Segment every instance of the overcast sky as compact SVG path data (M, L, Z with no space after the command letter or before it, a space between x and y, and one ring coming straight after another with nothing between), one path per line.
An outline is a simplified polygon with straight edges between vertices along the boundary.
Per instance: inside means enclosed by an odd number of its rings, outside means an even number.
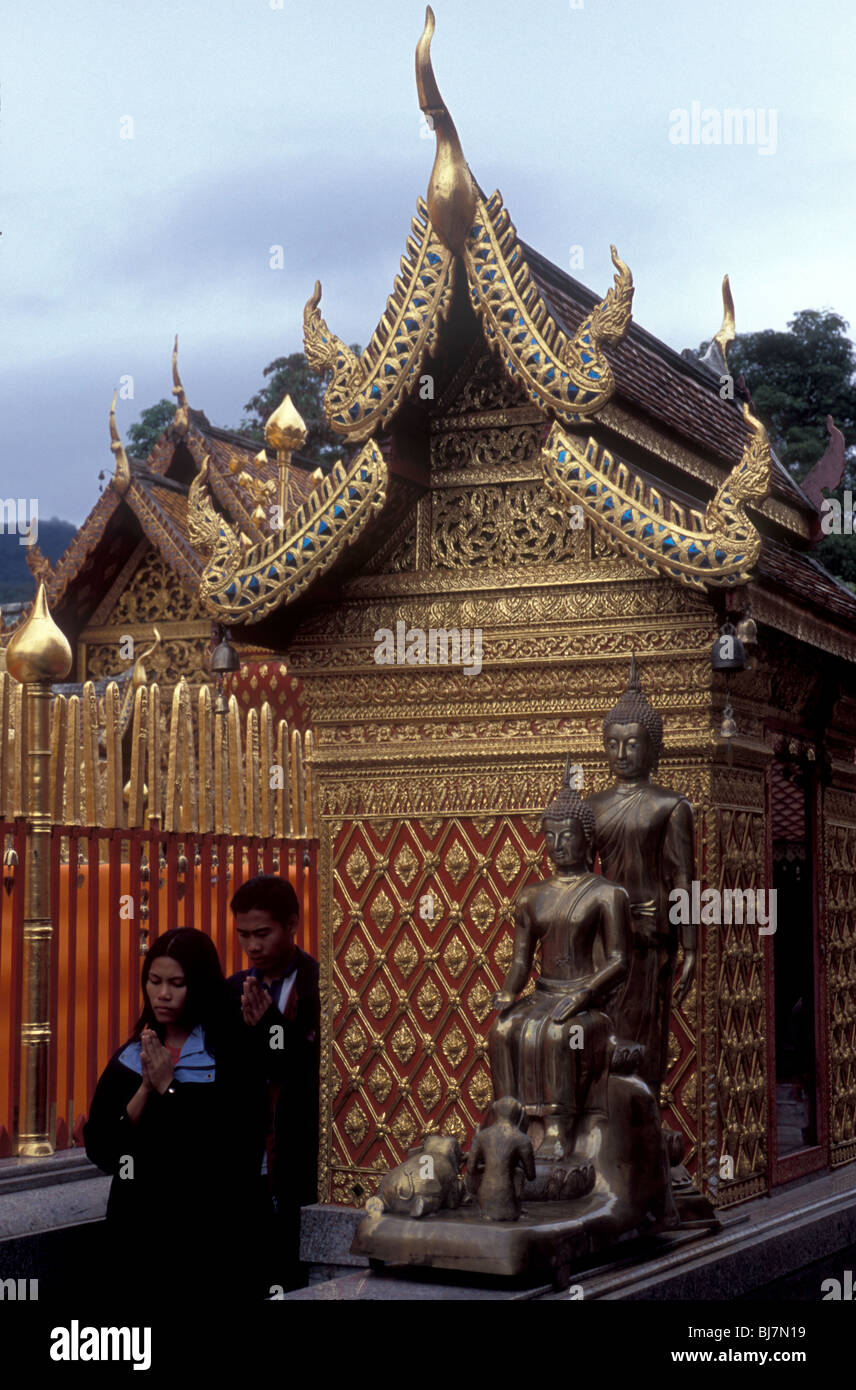
M97 498L97 473L112 468L106 425L111 393L123 375L133 376L135 399L119 402L122 434L145 407L169 394L172 334L179 331L181 369L190 402L217 424L235 427L269 360L302 347L302 308L317 276L323 283L322 312L345 342L367 342L392 287L417 197L425 192L435 146L421 128L412 63L425 12L418 0L332 3L325 0L27 0L6 14L0 69L0 174L4 315L0 384L1 496L38 496L40 514L81 522ZM435 0L434 68L474 175L488 193L498 186L521 236L600 294L611 284L610 240L634 271L636 321L678 350L696 345L720 326L720 276L730 272L739 331L783 327L798 309L832 307L856 326L853 61L856 8L852 0L528 0ZM728 107L756 112L755 143L699 143ZM284 247L284 268L270 268L270 247ZM583 267L569 264L573 246L582 247Z

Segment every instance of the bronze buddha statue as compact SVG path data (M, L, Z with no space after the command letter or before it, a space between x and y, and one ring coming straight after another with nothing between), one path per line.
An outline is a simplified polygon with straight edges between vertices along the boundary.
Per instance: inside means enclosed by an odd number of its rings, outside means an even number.
M591 872L595 825L593 812L569 785L567 767L565 783L544 813L543 824L548 854L555 868L554 876L524 889L516 904L516 930L513 959L502 989L495 1001L499 1016L489 1033L490 1062L496 1099L512 1096L520 1101L529 1119L542 1122L530 1128L538 1160L568 1160L573 1153L578 1118L585 1114L605 1115L611 1050L612 1022L604 1010L627 976L630 927L630 902L624 889ZM532 995L516 1000L529 978L537 943L541 943L541 972ZM595 965L595 946L599 947L602 963Z
M603 736L609 768L616 780L612 787L585 800L595 817L597 851L604 877L626 888L632 918L629 969L612 1012L618 1038L644 1045L645 1052L638 1073L649 1085L658 1101L666 1072L674 964L678 945L677 929L669 920L670 892L677 887L691 892L694 870L694 833L692 808L687 798L650 780L662 752L663 726L661 717L645 699L633 657L626 690L603 721ZM681 978L674 994L680 1004L691 989L696 967L697 926L688 923L680 928L684 957Z

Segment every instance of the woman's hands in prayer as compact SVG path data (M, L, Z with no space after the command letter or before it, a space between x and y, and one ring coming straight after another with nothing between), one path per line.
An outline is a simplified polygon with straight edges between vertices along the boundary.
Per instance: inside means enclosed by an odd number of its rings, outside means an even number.
M156 1090L163 1095L172 1083L174 1074L174 1067L171 1055L167 1049L160 1041L155 1031L147 1027L141 1033L141 1062L143 1086L148 1092Z

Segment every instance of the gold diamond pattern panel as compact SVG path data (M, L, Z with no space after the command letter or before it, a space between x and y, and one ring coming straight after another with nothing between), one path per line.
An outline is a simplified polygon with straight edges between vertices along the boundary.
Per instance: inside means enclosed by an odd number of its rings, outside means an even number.
M717 1079L722 1126L722 1155L731 1157L736 1184L767 1170L766 1137L766 1067L764 958L756 925L746 921L709 927L721 935L717 986L719 1050ZM763 814L744 810L719 808L719 890L764 888L765 847ZM722 1184L726 1199L728 1183Z
M346 822L337 834L333 851L333 994L339 1002L332 1021L331 1102L332 1106L331 1187L323 1199L360 1205L375 1188L381 1174L404 1157L408 1147L427 1131L454 1133L467 1145L492 1096L486 1042L494 994L500 987L510 960L513 931L513 900L523 885L543 875L545 864L537 816L499 815L469 819L451 816Z
M426 1132L456 1133L467 1147L492 1097L486 1038L493 1017L492 1002L511 962L514 900L522 887L548 873L538 815L499 814L475 817L437 816L347 821L336 832L333 846L332 1049L328 1091L331 1105L330 1175L321 1199L360 1205L376 1188L381 1174L404 1157L408 1147ZM664 1091L667 1124L681 1129L687 1140L686 1163L695 1167L697 1124L695 1005L695 990L681 1012L674 1012L669 1074Z
M827 946L827 981L830 1029L829 1042L831 1160L833 1164L846 1162L856 1157L856 824L828 823L826 831ZM854 818L856 822L856 799L852 799Z

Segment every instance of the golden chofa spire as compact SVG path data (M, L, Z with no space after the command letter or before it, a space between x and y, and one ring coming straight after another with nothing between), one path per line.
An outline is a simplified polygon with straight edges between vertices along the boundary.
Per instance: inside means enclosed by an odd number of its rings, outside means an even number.
M713 339L719 346L726 369L728 369L727 358L727 349L735 339L735 315L733 298L730 287L729 277L727 273L723 278L722 285L723 317L722 326Z
M436 134L436 152L426 198L431 223L441 240L448 249L460 254L475 218L477 190L463 153L455 125L439 91L431 63L430 46L435 27L435 15L428 5L424 30L417 44L415 59L417 91L420 108L430 122Z
M47 602L44 581L39 584L33 608L25 621L15 632L6 650L6 669L18 682L61 681L69 673L72 663L71 648L65 636L52 619Z
M111 480L112 484L120 496L125 496L131 484L131 474L129 461L117 429L115 413L117 398L117 393L114 389L109 417L110 439L110 448L115 458L115 467L114 474Z
M283 525L287 509L290 461L293 451L304 444L307 436L307 429L305 423L291 400L290 394L286 394L282 402L270 416L265 425L265 439L267 444L276 451L280 474L279 504L281 511L281 520Z
M172 358L172 367L173 383L172 394L177 398L176 410L172 424L172 430L179 435L185 435L189 427L189 408L186 394L178 372L178 337L176 333Z

